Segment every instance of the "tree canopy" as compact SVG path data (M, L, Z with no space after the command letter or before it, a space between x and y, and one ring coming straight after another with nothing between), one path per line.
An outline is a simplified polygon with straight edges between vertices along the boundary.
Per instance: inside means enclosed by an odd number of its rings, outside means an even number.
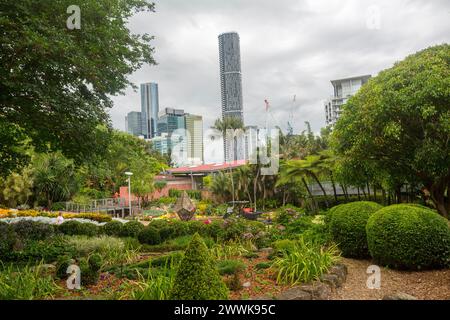
M81 0L76 2L81 11L81 29L70 30L65 26L69 15L66 10L74 2L69 0L38 1L30 0L2 0L0 4L0 91L0 137L3 143L0 148L1 170L7 172L22 162L14 156L23 139L17 139L16 134L26 135L38 152L61 150L65 156L78 160L89 159L94 154L102 153L107 146L104 142L103 132L97 130L99 124L109 125L108 108L112 106L111 95L120 94L131 83L126 77L145 63L154 64L153 49L150 45L152 36L132 34L126 24L129 17L138 11L147 10L154 11L154 5L146 0Z
M374 170L378 176L387 176L399 186L405 183L415 184L419 181L430 194L432 200L441 214L448 217L450 210L450 201L448 192L450 182L450 45L444 44L426 49L409 56L389 69L382 71L359 90L346 104L333 132L333 146L339 156L351 163L358 163L369 171Z

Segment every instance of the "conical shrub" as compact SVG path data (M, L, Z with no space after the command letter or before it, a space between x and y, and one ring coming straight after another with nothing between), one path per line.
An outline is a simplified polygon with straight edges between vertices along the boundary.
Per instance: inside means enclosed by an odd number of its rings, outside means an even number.
M228 290L220 276L213 260L209 253L208 249L200 235L197 232L193 237L187 249L178 269L173 286L170 293L170 299L177 300L219 300L228 298Z

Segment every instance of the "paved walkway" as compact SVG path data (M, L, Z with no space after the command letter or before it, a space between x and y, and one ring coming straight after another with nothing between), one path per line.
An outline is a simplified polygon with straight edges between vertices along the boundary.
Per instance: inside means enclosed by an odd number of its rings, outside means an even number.
M342 262L348 267L348 274L347 279L343 286L332 293L331 299L338 300L351 300L355 299L368 300L374 300L381 299L385 296L399 292L405 293L416 297L419 299L427 299L450 300L450 270L424 271L420 272L398 271L385 268L381 268L381 285L380 289L368 289L366 285L369 274L366 273L367 267L374 263L369 260L358 260L342 258Z

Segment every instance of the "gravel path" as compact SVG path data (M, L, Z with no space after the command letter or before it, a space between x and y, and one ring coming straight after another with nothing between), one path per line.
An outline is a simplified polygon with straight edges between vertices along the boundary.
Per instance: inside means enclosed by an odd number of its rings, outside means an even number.
M342 258L342 263L348 266L348 274L347 279L343 286L332 293L331 300L374 300L381 299L386 295L394 294L400 292L414 296L419 299L434 300L450 300L450 270L424 271L420 272L398 271L381 267L381 285L380 289L367 289L366 282L369 276L366 272L367 267L374 263L369 260L358 260Z

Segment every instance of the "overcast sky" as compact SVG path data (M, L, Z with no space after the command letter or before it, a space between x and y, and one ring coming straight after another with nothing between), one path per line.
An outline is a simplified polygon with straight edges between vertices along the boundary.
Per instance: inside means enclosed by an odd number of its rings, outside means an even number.
M268 99L271 105L269 120L285 129L291 110L293 115L294 133L305 129L304 121L309 121L316 133L326 124L323 101L333 93L330 80L366 74L374 75L406 56L426 47L450 41L450 0L388 0L384 1L338 0L166 0L156 2L156 13L139 13L130 20L129 27L133 33L147 33L154 36L156 66L145 66L130 76L131 81L138 85L144 82L158 82L160 110L165 107L181 108L190 113L203 115L205 130L221 115L219 69L218 34L235 30L240 36L242 71L244 115L246 125L265 125L264 99ZM125 130L125 115L130 111L140 111L140 94L129 88L124 96L112 97L115 105L110 112L114 127ZM297 96L296 103L292 103L293 95Z

